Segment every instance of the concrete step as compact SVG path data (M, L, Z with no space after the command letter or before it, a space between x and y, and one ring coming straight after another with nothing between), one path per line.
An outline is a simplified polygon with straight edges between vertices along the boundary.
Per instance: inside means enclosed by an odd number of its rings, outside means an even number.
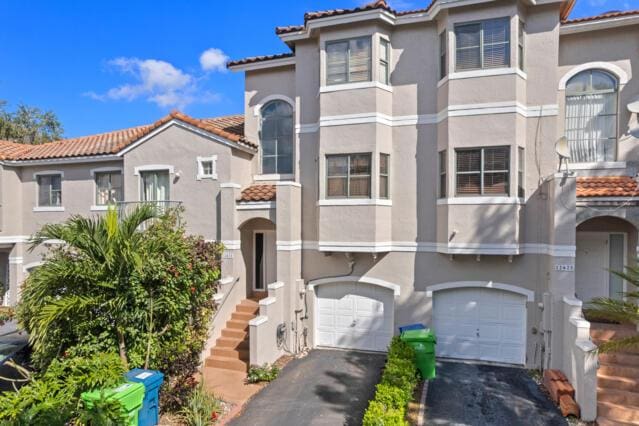
M250 314L256 316L259 312L259 306L255 306L238 304L236 307L236 312L241 313L245 313Z
M226 337L221 337L216 340L216 347L222 348L239 349L244 349L249 350L249 341L245 339L232 338Z
M621 405L608 402L598 402L597 407L597 412L599 416L612 420L620 422L625 422L633 424L639 424L639 406Z
M639 423L634 423L622 422L611 420L601 416L596 417L596 422L598 426L633 426L639 424Z
M230 338L239 339L243 340L248 337L248 330L244 330L236 329L224 328L221 333L222 337L226 337Z
M232 312L231 319L245 321L249 321L254 318L255 318L256 315L252 313L242 312L237 312L237 311L233 313Z
M208 367L219 368L237 371L248 371L248 363L244 361L237 359L230 358L217 356L211 356L206 359L205 364Z
M629 366L617 364L600 363L600 368L599 366L598 373L607 376L617 376L629 378L639 378L639 367Z
M238 320L232 319L226 322L226 328L230 329L243 330L248 330L248 321L244 320Z
M639 354L635 354L616 352L611 352L609 353L599 353L598 355L600 363L613 364L623 365L624 366L639 367Z
M599 402L608 402L625 406L629 405L634 406L639 406L639 389L635 392L620 390L604 388L598 387L597 397Z
M634 378L630 378L615 376L607 376L599 372L597 376L598 383L598 387L609 389L623 390L628 391L634 391L639 389L639 379Z
M237 359L247 362L249 361L249 350L245 349L221 348L215 348L211 349L211 356L216 356Z
M256 307L259 308L259 300L247 299L243 299L238 306Z

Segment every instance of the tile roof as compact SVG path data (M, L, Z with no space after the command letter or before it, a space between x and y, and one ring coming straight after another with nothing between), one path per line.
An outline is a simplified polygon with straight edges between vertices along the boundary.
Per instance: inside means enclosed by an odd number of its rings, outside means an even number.
M576 188L576 197L632 197L639 196L639 184L632 176L589 176L587 177L577 177Z
M395 15L396 16L400 16L415 13L422 13L428 11L436 0L432 0L427 7L414 10L399 11L399 12L391 8L385 0L377 0L356 8L346 9L336 9L304 13L304 25L296 25L276 27L275 33L279 35L303 30L308 21L328 17L351 14L361 12L378 9L382 9Z
M117 153L171 120L176 119L208 132L224 138L241 146L257 149L257 145L246 140L244 136L244 115L237 115L213 118L197 119L191 117L178 111L174 111L152 124L113 131L99 134L61 140L38 145L26 145L3 141L0 141L0 159L17 161L107 155L117 154Z
M241 193L240 199L238 201L248 202L265 201L272 201L276 199L276 186L272 184L259 184L255 185L252 185L244 189Z
M275 54L269 55L265 55L249 57L237 60L234 60L227 62L226 66L229 67L254 63L267 61L272 60L288 58L294 57L294 53L290 52L285 53Z
M635 10L621 11L612 11L608 12L598 15L573 19L569 19L562 21L562 25L569 24L573 24L585 22L615 18L630 16L635 15L639 15L639 9Z

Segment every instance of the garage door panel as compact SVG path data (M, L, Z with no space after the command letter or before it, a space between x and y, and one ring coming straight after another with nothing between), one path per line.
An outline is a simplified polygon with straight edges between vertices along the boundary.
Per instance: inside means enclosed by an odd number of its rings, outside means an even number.
M435 294L433 305L433 324L438 338L437 351L439 356L467 359L473 359L520 364L524 363L525 351L525 332L526 302L524 296L496 289L472 288L444 290Z
M379 351L385 351L393 334L393 295L391 291L366 284L340 283L322 285L318 288L317 295L318 314L317 319L317 345L324 346ZM334 300L334 304L324 302L328 299Z

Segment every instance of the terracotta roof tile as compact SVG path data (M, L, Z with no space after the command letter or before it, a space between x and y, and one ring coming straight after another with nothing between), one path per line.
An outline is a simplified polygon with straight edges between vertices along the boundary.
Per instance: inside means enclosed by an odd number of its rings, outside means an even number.
M246 140L244 136L244 115L236 115L212 118L196 119L177 111L174 111L152 124L108 132L99 134L61 140L38 145L25 145L8 142L0 142L0 159L7 160L31 160L91 156L115 154L169 121L176 119L200 129L222 137L241 146L257 149L257 145Z
M276 27L276 34L283 34L300 31L304 29L306 24L309 21L322 18L350 14L372 10L379 9L385 10L397 16L401 16L410 14L427 12L432 6L435 0L432 0L427 7L414 10L397 11L391 8L385 0L376 0L359 7L348 9L337 9L309 12L305 13L304 18L304 25L295 25Z
M639 15L639 8L638 10L620 11L612 11L608 12L598 15L579 18L564 20L561 24L573 24L592 21L623 17L635 15Z
M639 196L639 184L632 176L590 176L588 177L577 177L576 188L576 197L632 197Z
M294 57L294 53L288 52L289 53L284 53L269 55L265 55L249 57L237 60L227 62L227 67L231 67L235 66L248 64L267 61L272 60L288 58Z
M242 191L240 199L238 201L248 202L263 201L272 201L276 199L276 186L272 184L259 184L255 185L252 185L246 188Z

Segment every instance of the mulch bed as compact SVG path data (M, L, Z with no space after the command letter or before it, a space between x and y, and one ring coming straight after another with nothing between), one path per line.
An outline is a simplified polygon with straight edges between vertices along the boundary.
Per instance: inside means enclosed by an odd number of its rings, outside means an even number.
M413 394L413 398L408 404L406 411L406 419L410 426L414 426L418 425L421 405L420 403L424 382L422 379L418 384L414 390Z

